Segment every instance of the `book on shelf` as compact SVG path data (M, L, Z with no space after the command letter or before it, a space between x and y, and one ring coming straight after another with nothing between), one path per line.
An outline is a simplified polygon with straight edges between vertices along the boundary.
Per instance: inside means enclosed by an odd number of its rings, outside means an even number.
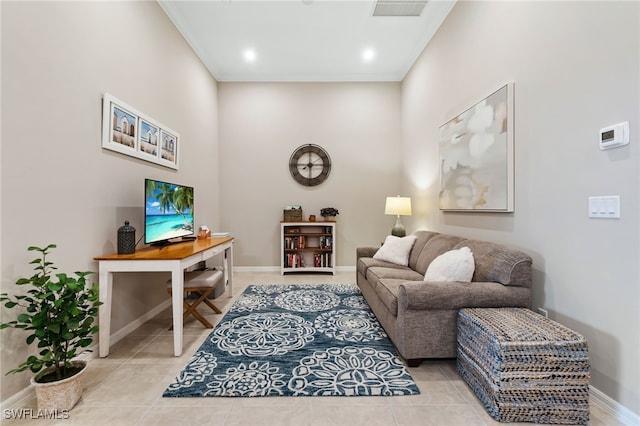
M289 253L286 257L285 263L286 263L285 267L292 268L301 268L305 267L305 264L303 256L299 254L295 253Z
M314 266L319 268L326 267L331 267L332 262L332 258L331 253L315 253L314 256Z
M319 248L326 249L331 249L332 247L332 237L326 236L321 236L319 239Z
M287 249L299 249L306 248L306 237L302 236L297 236L299 237L285 237L284 242L284 248Z

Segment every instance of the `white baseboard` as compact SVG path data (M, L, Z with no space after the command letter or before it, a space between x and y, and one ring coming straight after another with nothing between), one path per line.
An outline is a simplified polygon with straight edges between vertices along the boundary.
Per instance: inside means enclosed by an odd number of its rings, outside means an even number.
M625 425L634 426L640 425L640 416L636 414L627 408L611 398L596 388L590 385L590 396L591 402L597 405L617 420Z
M115 333L111 334L110 339L110 345L114 344L121 340L129 334L157 315L161 312L170 307L173 299L169 298L138 318L119 330Z
M263 272L267 273L268 272L280 272L281 270L280 266L234 266L233 268L234 272L259 272L257 273ZM356 270L355 266L338 266L335 268L337 272L355 272Z
M164 310L171 306L171 299L168 299L119 330L110 336L110 345L114 344L122 339L149 320L157 315ZM5 400L1 404L1 409L16 409L22 407L35 397L35 391L31 385ZM98 344L94 343L75 358L87 361L96 357L99 349Z
M233 271L236 272L280 272L280 267L278 266L233 266Z
M354 266L336 266L336 268L335 268L337 272L354 272L356 271L356 267Z
M1 407L3 414L5 409L16 409L24 406L31 400L35 397L35 391L32 385L28 385L27 387L5 400L1 402Z

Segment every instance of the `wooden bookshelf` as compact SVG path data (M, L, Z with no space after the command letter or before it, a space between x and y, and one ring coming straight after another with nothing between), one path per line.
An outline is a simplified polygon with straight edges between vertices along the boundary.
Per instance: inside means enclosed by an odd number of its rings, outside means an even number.
M296 222L282 221L280 245L281 257L281 274L305 272L322 272L335 274L335 221L320 221L312 222L308 221Z

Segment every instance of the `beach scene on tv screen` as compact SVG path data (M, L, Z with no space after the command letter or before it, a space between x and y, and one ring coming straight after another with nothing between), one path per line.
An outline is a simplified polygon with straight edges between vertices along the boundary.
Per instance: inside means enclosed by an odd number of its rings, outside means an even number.
M146 193L145 242L152 242L170 239L192 234L194 229L193 208L194 203L193 196L193 188L156 181L146 180Z

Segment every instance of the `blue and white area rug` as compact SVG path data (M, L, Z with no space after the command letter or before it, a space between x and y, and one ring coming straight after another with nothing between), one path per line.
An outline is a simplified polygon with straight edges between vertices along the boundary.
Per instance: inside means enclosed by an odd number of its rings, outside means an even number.
M164 397L204 397L311 396L387 396L420 394L417 386L399 359L392 344L355 284L327 284L323 285L253 285L248 287L175 379L164 392Z

